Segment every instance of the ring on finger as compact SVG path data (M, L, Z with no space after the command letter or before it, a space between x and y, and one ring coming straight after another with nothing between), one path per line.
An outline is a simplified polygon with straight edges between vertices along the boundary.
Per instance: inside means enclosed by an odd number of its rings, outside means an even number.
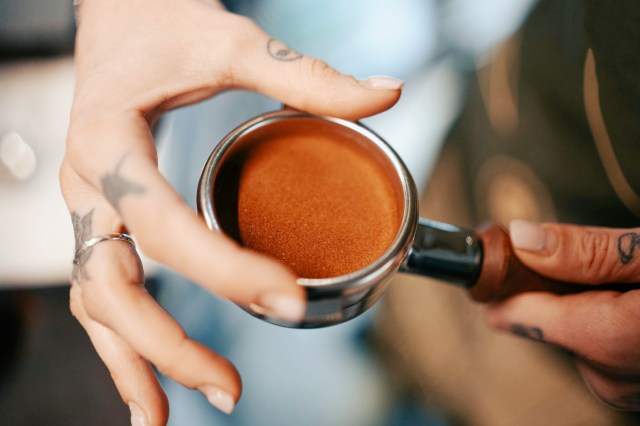
M133 239L129 234L123 233L113 233L111 234L105 234L94 236L84 241L77 250L74 257L73 264L77 265L80 264L80 258L90 249L97 244L101 242L108 241L124 241L130 244L135 248L135 243Z

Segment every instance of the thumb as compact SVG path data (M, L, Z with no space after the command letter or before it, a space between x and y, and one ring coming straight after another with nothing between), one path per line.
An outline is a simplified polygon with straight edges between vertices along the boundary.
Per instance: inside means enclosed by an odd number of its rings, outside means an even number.
M518 257L525 265L543 275L562 281L591 284L622 283L633 283L640 282L640 229L621 229L553 224L539 224L515 219L510 225L510 233L512 244Z
M335 116L354 120L381 112L393 106L400 97L402 81L392 77L374 77L364 80L357 80L352 76L340 73L322 61L302 54L289 48L281 42L260 31L254 42L248 44L246 53L235 64L232 72L235 84L250 90L254 90L273 98L277 99L290 106L314 114Z

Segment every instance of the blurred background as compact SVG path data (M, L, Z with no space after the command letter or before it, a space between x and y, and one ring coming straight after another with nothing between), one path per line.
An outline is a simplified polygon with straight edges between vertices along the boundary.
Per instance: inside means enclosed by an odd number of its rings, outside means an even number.
M0 425L125 425L130 416L83 331L68 312L68 281L73 253L73 231L58 187L57 170L64 153L65 136L73 90L73 10L71 0L0 0ZM190 336L229 358L243 374L245 393L234 414L226 417L208 405L204 397L165 378L161 381L171 400L171 425L433 425L490 424L488 415L473 420L462 407L479 406L483 412L499 411L489 398L451 404L413 385L394 369L408 352L402 347L420 333L403 335L405 342L375 337L395 332L384 329L390 314L376 309L348 323L321 330L289 330L263 323L158 266L148 271L149 288L161 304L185 327ZM426 190L442 148L470 96L478 70L486 68L512 39L535 4L534 0L344 0L227 1L229 9L253 18L268 32L298 51L323 59L341 71L363 78L373 75L391 75L406 81L402 99L392 110L364 121L396 149L411 171L422 194ZM230 130L248 118L280 107L276 101L252 93L236 91L222 94L209 101L165 115L157 135L161 170L193 207L199 172L214 145ZM535 188L536 202L501 203L486 216L505 218L539 209L541 217L555 217L544 188ZM492 98L502 109L488 118L500 132L513 124L509 96ZM430 386L460 372L461 366L443 359ZM497 194L522 192L513 180L498 181ZM519 169L517 164L496 161L486 170ZM429 345L447 347L448 336L434 336ZM438 322L438 306L426 302L434 314L423 321ZM483 377L473 377L464 386L482 388ZM503 88L500 74L492 74L493 90ZM494 424L511 424L508 416ZM396 300L411 294L395 293ZM424 202L438 204L439 197Z

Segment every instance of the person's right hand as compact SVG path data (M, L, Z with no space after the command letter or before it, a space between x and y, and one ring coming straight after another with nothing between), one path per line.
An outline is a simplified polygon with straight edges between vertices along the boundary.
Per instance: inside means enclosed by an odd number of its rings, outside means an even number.
M301 319L305 310L305 296L291 272L276 262L238 247L234 242L212 233L157 171L156 152L149 127L164 111L206 99L226 89L243 88L258 91L300 110L352 119L371 115L391 107L399 98L401 83L395 79L380 77L359 81L337 72L320 61L301 55L264 33L252 21L227 12L219 3L209 0L84 0L80 9L76 48L76 88L65 157L60 172L61 187L74 223L77 247L93 236L127 230L147 255L215 293L244 306L257 305L274 316L292 320ZM241 394L241 379L232 364L186 336L180 325L163 311L144 290L142 269L136 251L124 242L103 242L96 245L79 258L72 277L70 308L89 335L94 346L109 369L123 400L131 407L133 424L161 425L167 422L168 410L166 398L149 364L188 388L201 390L216 407L230 413Z
M540 224L517 220L511 223L511 240L519 259L529 268L544 276L563 282L584 286L585 291L594 285L618 283L630 284L630 290L626 292L600 289L565 295L542 292L526 292L491 305L487 311L487 319L493 327L525 337L559 346L576 355L576 365L586 384L596 397L614 408L630 411L640 411L640 319L639 310L640 292L637 288L640 281L640 228L625 229L548 223Z

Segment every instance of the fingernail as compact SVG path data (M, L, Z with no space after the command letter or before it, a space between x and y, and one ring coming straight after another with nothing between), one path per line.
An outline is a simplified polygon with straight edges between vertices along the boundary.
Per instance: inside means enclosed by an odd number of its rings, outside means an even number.
M143 410L136 404L132 402L129 405L131 416L131 426L148 426L148 422L145 414Z
M514 220L510 222L510 235L513 246L518 249L534 252L539 252L545 250L548 246L549 234L543 227L536 223L523 220Z
M391 90L395 90L400 89L403 85L403 81L399 79L393 77L387 76L373 76L360 81L360 83L371 88L378 89Z
M299 322L305 317L306 307L305 303L296 298L287 295L275 294L266 294L261 296L258 302L258 305L252 304L251 308L258 313L267 316L271 316L288 321L295 322Z
M219 388L214 386L207 385L199 388L199 389L207 398L210 404L217 408L221 411L227 414L231 414L234 409L235 405L235 401L231 395L223 391Z

